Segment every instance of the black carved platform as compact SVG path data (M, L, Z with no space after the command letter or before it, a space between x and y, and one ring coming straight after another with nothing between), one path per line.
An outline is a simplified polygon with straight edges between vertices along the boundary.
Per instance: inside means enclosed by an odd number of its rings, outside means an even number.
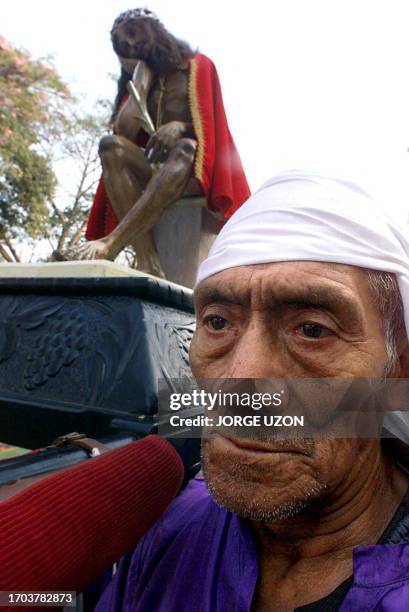
M32 449L49 445L56 436L76 431L95 437L105 437L119 431L148 432L157 412L157 397L158 379L170 380L189 375L188 348L194 329L194 321L191 292L166 282L147 277L116 278L0 278L0 441Z

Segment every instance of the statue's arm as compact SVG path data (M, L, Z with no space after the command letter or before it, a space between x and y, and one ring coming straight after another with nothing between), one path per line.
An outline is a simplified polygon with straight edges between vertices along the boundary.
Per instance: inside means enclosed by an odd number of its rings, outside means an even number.
M145 154L151 163L155 163L164 161L172 149L180 139L185 138L195 139L195 135L192 123L181 121L171 121L161 126L150 138L145 149Z
M184 124L184 130L183 137L186 138L196 139L196 137L195 132L193 127L193 123L189 122L183 122Z

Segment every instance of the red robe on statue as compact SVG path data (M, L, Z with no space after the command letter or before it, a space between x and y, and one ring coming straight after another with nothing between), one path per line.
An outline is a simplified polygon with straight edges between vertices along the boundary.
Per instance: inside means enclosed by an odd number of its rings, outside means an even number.
M213 211L222 213L225 219L229 218L251 194L237 149L230 133L224 109L220 84L215 66L210 59L200 53L189 61L189 101L195 135L198 145L194 165L194 176L201 183L206 199L208 208ZM105 190L103 178L101 177L89 216L86 234L88 241L104 237L119 224Z

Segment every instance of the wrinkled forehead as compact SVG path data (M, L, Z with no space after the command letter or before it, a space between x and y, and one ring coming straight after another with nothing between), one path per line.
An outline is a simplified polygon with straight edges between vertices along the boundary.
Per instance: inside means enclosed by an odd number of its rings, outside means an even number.
M323 303L359 303L370 299L369 286L367 280L367 270L358 267L342 264L308 261L291 261L249 265L228 268L205 279L195 287L194 295L196 307L211 302L225 302L241 304L248 304L255 300L272 303L293 300L309 302L313 300L318 300Z

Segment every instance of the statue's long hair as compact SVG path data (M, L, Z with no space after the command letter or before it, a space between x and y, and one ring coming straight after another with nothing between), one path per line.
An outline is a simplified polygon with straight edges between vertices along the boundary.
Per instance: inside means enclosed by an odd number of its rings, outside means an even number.
M138 59L144 60L156 75L163 75L171 72L178 66L187 60L194 56L195 52L186 42L178 39L168 32L159 21L152 19L141 19L139 24L144 35L144 41L138 48ZM117 83L117 94L115 99L113 112L111 120L114 121L118 111L121 100L127 91L126 86L132 75L128 74L122 67L120 76ZM121 57L128 57L127 43L120 43L114 33L112 40L114 51Z

